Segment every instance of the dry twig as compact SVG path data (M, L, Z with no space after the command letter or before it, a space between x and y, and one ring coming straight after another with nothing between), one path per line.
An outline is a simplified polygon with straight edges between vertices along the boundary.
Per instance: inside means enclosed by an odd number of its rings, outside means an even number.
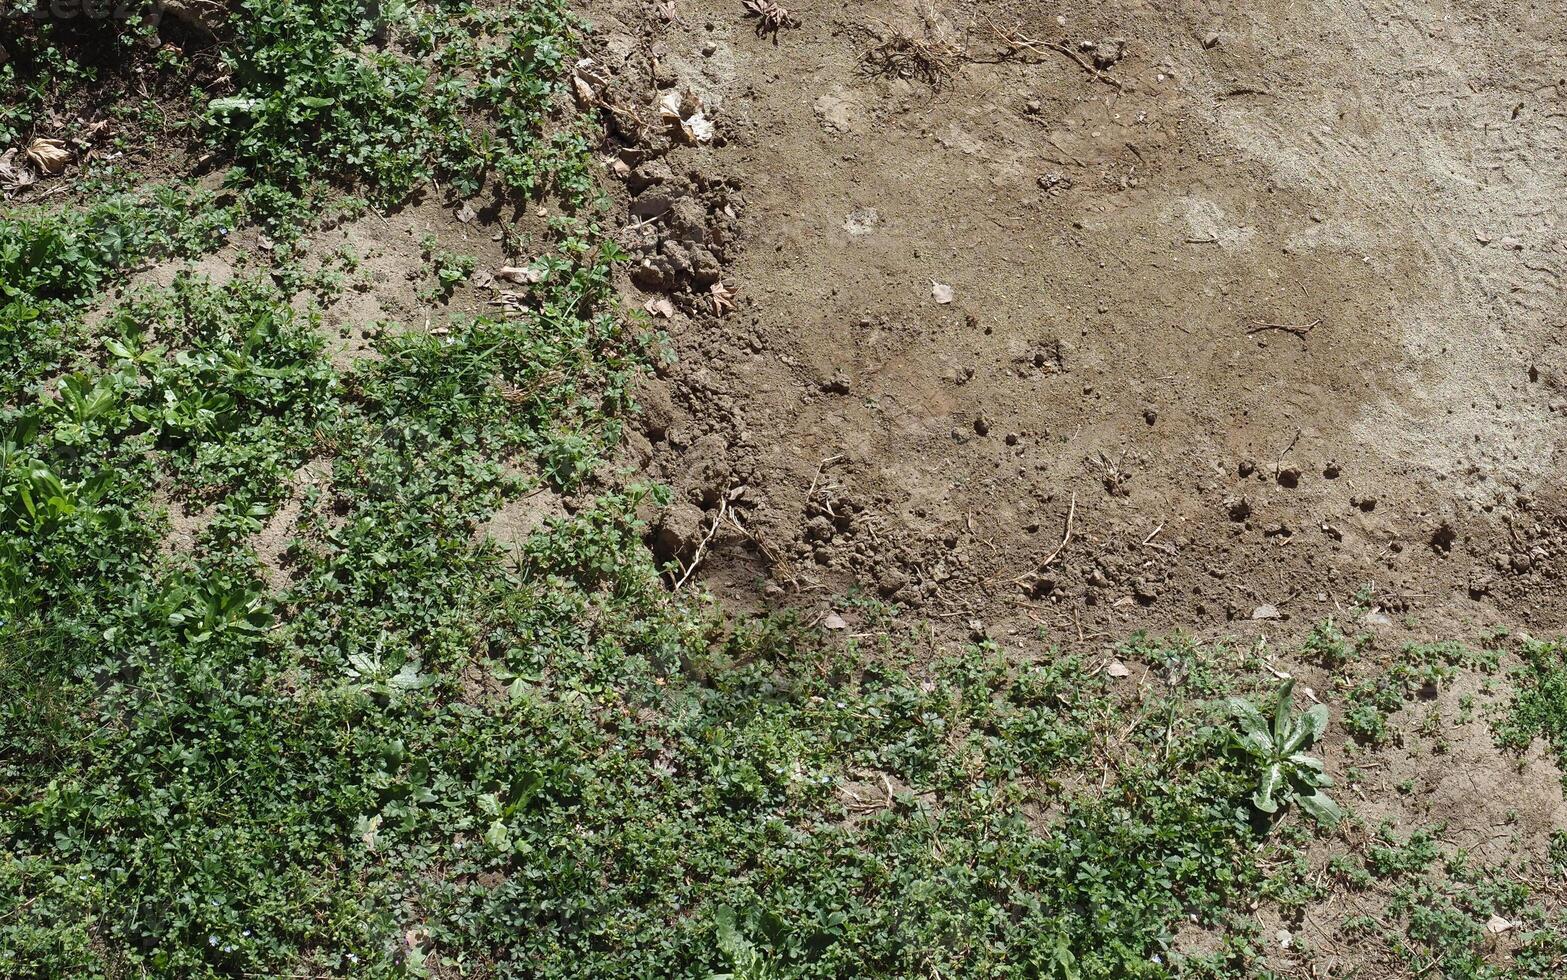
M1072 539L1076 505L1075 490L1072 495L1068 514L1065 521L1063 536L1057 548L1031 571L1018 576L1012 580L1016 584L1022 584L1031 576L1038 575L1052 565Z
M724 523L728 508L728 492L720 497L718 510L707 533L699 544L697 550L690 563L674 586L674 591L679 591L690 578L705 556L709 545L716 536L720 528Z
M933 37L921 39L899 31L865 51L861 58L860 67L865 74L908 80L920 80L939 91L952 73L952 66L962 53L956 45Z
M1253 335L1264 331L1275 330L1290 333L1304 340L1310 332L1320 325L1321 321L1320 317L1302 325L1278 323L1263 321L1253 321L1254 326L1246 330L1247 335Z
M999 41L1010 49L1009 54L1025 49L1039 55L1045 49L1062 54L1070 58L1092 77L1119 90L1123 88L1121 83L1083 59L1078 53L1065 45L1059 43L1031 38L1014 29L1004 29L992 24L991 29Z

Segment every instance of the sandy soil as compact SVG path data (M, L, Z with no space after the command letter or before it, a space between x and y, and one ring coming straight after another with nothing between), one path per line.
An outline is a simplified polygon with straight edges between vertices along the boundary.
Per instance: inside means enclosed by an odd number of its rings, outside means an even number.
M649 419L638 453L680 492L660 538L665 552L690 559L723 504L728 516L705 556L702 578L735 601L822 597L851 587L998 635L1041 624L1064 641L1163 625L1223 633L1256 616L1316 620L1370 582L1382 607L1436 627L1500 618L1540 630L1562 625L1567 506L1562 467L1567 404L1563 146L1567 145L1567 7L1560 3L1064 4L797 3L774 43L730 0L589 4L617 105L647 118L667 91L699 95L718 138L690 146L619 128L628 246L648 258L625 285L637 304L673 292L679 311L666 322L679 360L644 397ZM719 275L738 308L716 317L707 292ZM941 62L935 79L908 57L930 52Z

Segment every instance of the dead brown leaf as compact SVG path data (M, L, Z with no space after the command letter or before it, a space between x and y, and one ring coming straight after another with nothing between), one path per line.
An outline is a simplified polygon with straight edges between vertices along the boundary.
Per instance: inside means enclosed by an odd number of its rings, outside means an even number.
M757 18L756 36L761 37L771 35L776 45L779 31L782 27L796 28L801 24L789 10L772 0L744 0L744 6L748 15Z
M59 174L71 162L72 155L66 143L61 139L41 137L33 140L26 150L27 157L41 172L47 175Z
M23 189L35 183L37 178L25 164L17 160L18 151L14 148L0 155L0 189L8 193Z

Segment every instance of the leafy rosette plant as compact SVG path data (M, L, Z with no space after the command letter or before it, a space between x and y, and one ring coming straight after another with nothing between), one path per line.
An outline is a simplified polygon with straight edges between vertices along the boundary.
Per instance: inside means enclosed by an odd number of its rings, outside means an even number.
M1234 697L1227 700L1227 707L1239 726L1235 744L1261 767L1257 789L1252 796L1252 802L1263 814L1276 814L1282 807L1293 803L1316 820L1331 826L1343 817L1343 810L1323 789L1333 784L1320 759L1305 752L1325 734L1329 720L1328 707L1318 704L1303 712L1295 712L1292 701L1294 681L1290 678L1280 687L1271 726L1258 707L1246 699Z

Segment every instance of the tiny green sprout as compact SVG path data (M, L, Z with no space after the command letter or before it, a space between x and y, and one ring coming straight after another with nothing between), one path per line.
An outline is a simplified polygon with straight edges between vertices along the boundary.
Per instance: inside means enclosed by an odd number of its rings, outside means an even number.
M1330 713L1325 706L1316 705L1304 712L1294 712L1292 702L1294 680L1285 680L1279 691L1271 727L1258 708L1248 700L1236 697L1228 699L1227 706L1241 729L1235 736L1235 744L1262 767L1257 788L1251 799L1258 810L1266 814L1276 814L1281 806L1293 802L1314 819L1329 825L1337 823L1343 816L1342 808L1322 790L1333 782L1324 772L1322 760L1305 753L1326 731Z

